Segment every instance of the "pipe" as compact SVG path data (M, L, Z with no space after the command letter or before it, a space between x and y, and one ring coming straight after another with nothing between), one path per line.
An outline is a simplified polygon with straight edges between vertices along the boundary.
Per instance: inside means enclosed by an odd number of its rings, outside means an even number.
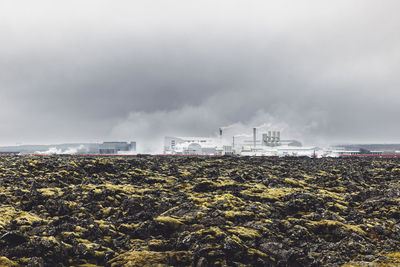
M257 129L255 128L253 128L253 135L254 149L256 146L256 135Z

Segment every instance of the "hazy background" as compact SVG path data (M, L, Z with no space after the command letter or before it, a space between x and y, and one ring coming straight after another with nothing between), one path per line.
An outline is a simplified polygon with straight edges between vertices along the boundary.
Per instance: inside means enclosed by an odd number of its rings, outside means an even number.
M152 152L160 148L160 143L165 135L215 135L220 126L235 125L229 129L230 133L251 132L251 127L264 124L281 131L282 138L298 138L306 144L321 144L347 142L400 142L400 15L400 2L396 0L370 1L366 0L308 1L173 1L107 1L97 0L39 1L0 1L0 145L9 145L33 143L88 142L108 140L136 140L141 152Z

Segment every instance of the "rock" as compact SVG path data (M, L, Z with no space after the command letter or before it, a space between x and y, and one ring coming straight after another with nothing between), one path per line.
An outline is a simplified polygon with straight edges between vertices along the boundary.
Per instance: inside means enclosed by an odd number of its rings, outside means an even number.
M400 247L399 218L400 161L396 159L332 159L225 157L221 158L193 157L56 157L0 157L0 255L4 261L9 260L23 266L77 266L83 264L123 266L148 263L181 266L338 266L348 263L356 265L377 261L393 265L400 265L400 257L394 249Z
M193 189L196 192L208 192L214 190L215 188L214 184L211 182L202 182L197 184L196 184Z
M209 264L206 258L204 257L202 257L197 261L196 266L197 267L205 267L209 266Z
M23 234L16 232L7 232L0 237L0 240L5 242L10 246L16 246L26 242L27 240L27 239Z

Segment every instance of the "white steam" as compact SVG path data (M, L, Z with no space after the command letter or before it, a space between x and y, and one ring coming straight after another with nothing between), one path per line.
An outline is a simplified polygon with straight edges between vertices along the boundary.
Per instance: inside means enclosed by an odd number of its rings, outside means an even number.
M119 140L133 140L137 141L137 153L147 153L156 154L163 153L164 139L165 136L193 136L212 137L219 138L219 127L223 130L222 138L225 144L232 144L232 136L239 137L252 137L252 133L254 126L258 129L257 134L258 138L268 130L281 131L281 137L287 139L301 139L302 132L290 127L288 123L280 120L263 110L256 112L249 120L243 121L238 121L221 127L222 122L226 122L229 118L232 112L236 112L235 107L231 109L218 109L216 105L204 105L199 107L189 106L184 106L180 109L171 111L143 112L131 112L128 117L113 127L110 137Z
M80 145L75 147L70 147L64 150L60 148L55 147L51 147L46 151L36 151L35 154L44 155L64 154L74 154L86 152L89 150L84 145Z

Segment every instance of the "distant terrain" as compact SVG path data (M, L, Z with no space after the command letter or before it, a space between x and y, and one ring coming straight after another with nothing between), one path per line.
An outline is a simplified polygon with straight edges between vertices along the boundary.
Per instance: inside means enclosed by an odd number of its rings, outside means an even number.
M400 264L400 161L396 159L327 158L323 159L297 158L203 157L116 157L24 156L24 157L0 157L0 266L68 266L72 265L127 266L153 266L157 264L171 266L292 266L351 265L373 264L383 266Z
M54 148L65 151L72 148L77 149L78 152L88 152L97 151L98 153L99 145L100 144L94 143L68 143L64 144L60 144L42 145L27 145L5 146L1 146L0 149L0 153L12 152L25 153L31 153L48 151L49 149Z
M345 144L343 145L338 145L338 147L341 147L345 149L345 150L356 151L362 150L379 151L400 151L400 144Z

